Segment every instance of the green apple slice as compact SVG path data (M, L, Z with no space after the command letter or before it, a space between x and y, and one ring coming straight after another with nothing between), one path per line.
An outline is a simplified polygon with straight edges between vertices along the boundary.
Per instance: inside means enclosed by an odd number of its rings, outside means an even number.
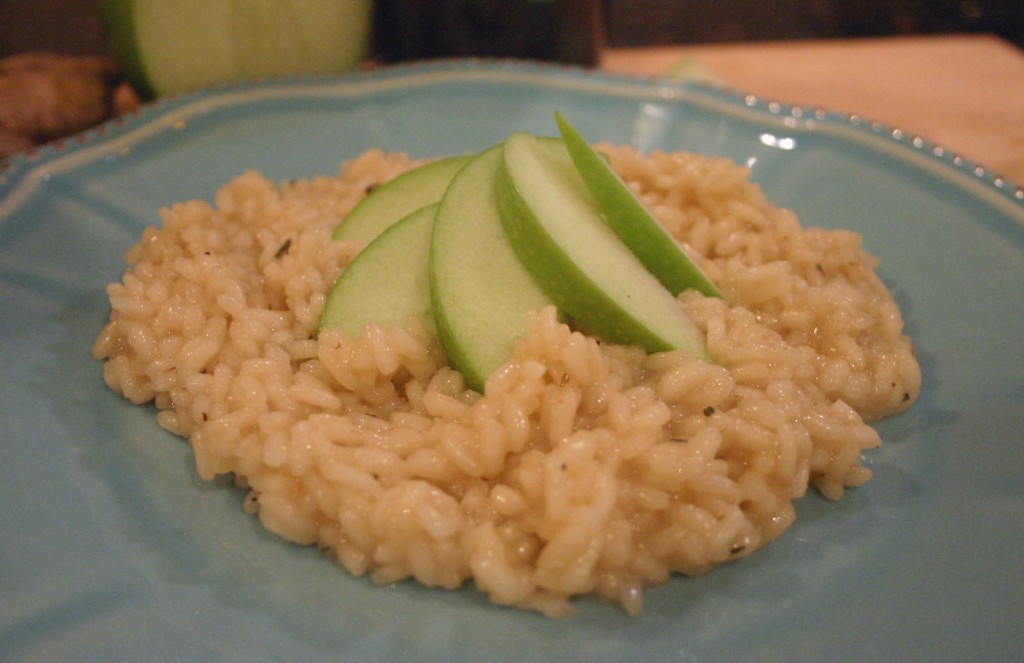
M352 69L367 53L371 34L372 0L267 0L253 1L223 0L100 0L100 10L105 34L113 56L144 96L165 95L220 83L276 76L311 74L340 73Z
M426 314L430 307L430 291L428 277L428 267L430 239L438 205L435 203L414 212L390 227L364 248L341 274L328 296L319 323L320 329L337 328L350 338L356 338L363 334L367 325L375 324L383 328L406 327L411 316Z
M564 312L576 320L586 330L611 342L642 345L649 353L683 348L708 361L703 334L669 291L665 289L609 227L577 171L564 145L540 140L526 133L515 134L505 141L497 180L496 195L500 218L512 247L536 281Z
M661 225L604 158L588 144L560 113L556 113L556 118L564 143L583 181L596 201L606 221L615 233L633 252L651 273L674 295L690 288L695 289L707 296L722 297L721 292L667 231Z
M502 158L502 147L497 146L478 156L456 175L442 198L435 222L430 251L429 270L433 310L440 340L453 366L462 373L470 387L482 393L488 376L512 356L517 339L525 335L528 314L552 303L523 266L509 243L497 211L495 181Z
M470 160L471 156L454 156L431 162L408 171L382 184L361 200L344 218L333 233L333 239L368 243L389 226L417 209L439 201L454 175Z

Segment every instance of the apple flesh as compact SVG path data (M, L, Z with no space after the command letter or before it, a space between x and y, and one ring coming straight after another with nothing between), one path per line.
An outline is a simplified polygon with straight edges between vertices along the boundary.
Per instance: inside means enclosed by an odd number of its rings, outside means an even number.
M218 84L278 76L342 73L351 69L368 53L370 43L373 0L268 0L239 2L235 0L99 0L99 12L110 53L144 96L161 96Z
M703 334L670 292L643 265L605 222L599 206L587 189L564 145L559 141L542 141L526 133L517 133L505 140L497 176L496 199L501 223L515 254L547 295L586 330L610 342L642 345L649 353L683 348L708 361Z
M690 288L697 290L707 296L722 297L721 292L667 231L661 225L604 158L588 144L560 113L556 113L556 118L564 144L590 194L594 197L607 223L623 243L627 245L648 270L674 295Z
M440 202L431 239L429 266L431 300L439 337L452 365L462 373L471 388L482 393L490 374L511 357L518 339L526 334L528 314L552 303L520 261L509 242L498 214L495 183L502 158L502 147L498 146L483 153L468 164L454 177Z
M468 156L453 156L431 162L408 171L380 185L360 201L339 224L333 234L332 239L368 243L388 227L412 212L425 206L439 202L452 178L472 158Z
M374 324L382 328L406 327L411 317L428 313L431 303L428 273L430 239L438 205L434 204L415 211L387 229L363 249L343 272L328 295L319 323L320 329L338 328L349 338L356 338L363 334L367 325Z

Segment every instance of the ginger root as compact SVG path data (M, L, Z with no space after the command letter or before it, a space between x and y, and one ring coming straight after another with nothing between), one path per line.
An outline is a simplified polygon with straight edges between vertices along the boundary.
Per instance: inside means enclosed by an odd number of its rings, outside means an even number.
M113 115L128 111L139 105L139 98L119 77L113 63L102 57L77 57L46 53L22 53L0 60L0 159L31 146L75 133L96 125Z

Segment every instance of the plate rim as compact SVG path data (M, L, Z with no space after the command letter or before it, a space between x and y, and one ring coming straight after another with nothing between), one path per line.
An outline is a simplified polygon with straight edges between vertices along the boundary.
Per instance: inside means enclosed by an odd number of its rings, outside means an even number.
M617 96L656 97L663 100L689 103L750 121L779 123L793 132L825 134L862 144L875 152L896 157L906 165L929 172L988 203L1024 226L1024 183L1019 183L925 137L859 114L784 102L744 92L721 81L689 80L669 76L619 73L561 63L503 58L450 58L383 65L338 75L278 77L214 86L184 92L147 102L135 110L68 137L59 139L0 161L0 224L16 213L51 176L88 167L93 161L123 152L166 131L184 127L190 118L237 107L243 103L277 99L365 95L395 88L400 84L428 85L432 83L477 82L492 84L520 84Z

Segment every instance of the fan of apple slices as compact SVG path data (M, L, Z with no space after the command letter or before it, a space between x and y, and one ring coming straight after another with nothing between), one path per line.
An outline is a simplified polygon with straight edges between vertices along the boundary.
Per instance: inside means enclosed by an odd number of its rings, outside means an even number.
M517 340L525 334L528 314L551 304L588 333L613 343L638 345L650 352L684 349L710 362L702 333L674 298L688 287L713 297L722 294L605 161L560 114L555 114L562 138L539 138L526 133L514 133L502 143L473 157L448 157L409 171L371 192L338 226L333 238L366 241L366 247L343 272L329 294L320 321L320 329L337 328L352 337L360 336L369 323L384 327L404 326L411 316L432 314L442 346L453 366L463 374L469 387L481 392L489 375L511 357Z

